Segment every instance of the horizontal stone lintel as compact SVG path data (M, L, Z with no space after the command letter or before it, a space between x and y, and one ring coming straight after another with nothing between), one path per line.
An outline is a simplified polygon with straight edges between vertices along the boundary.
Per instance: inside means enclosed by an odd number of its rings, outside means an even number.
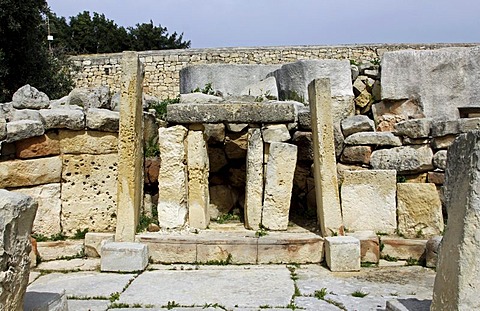
M296 118L295 106L291 103L273 102L267 102L265 103L233 103L211 104L172 104L167 106L167 121L180 124L203 123L219 123L223 122L236 123L279 123L284 122L286 123L295 122Z

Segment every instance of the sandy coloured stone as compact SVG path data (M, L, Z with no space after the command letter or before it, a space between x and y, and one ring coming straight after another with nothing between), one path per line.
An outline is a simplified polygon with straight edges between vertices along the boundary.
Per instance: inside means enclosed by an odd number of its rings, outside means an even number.
M101 154L116 153L118 149L118 134L111 132L89 131L80 131L60 130L59 133L60 149L63 154Z
M398 228L399 233L408 238L429 237L441 234L444 228L442 213L442 206L438 192L434 183L399 183L397 186L397 206Z
M62 161L60 156L26 160L17 160L0 162L0 188L13 188L25 186L31 186L52 183L56 183L60 182L62 169Z
M189 223L190 227L200 229L206 229L210 220L210 216L208 212L209 200L209 184L208 180L209 174L209 159L207 151L207 145L206 138L202 130L189 130L187 137L187 162L188 184L188 212Z
M85 230L101 232L114 230L117 222L117 176L118 158L117 154L95 155L63 155L62 186L61 194L62 206L61 220L63 231L68 234L74 234L77 230Z
M43 135L29 138L15 142L16 154L17 158L26 159L31 158L42 157L60 154L60 144L58 134L55 132L48 132Z
M346 137L350 135L355 133L360 132L374 131L375 124L374 123L371 119L364 115L354 115L356 116L351 116L342 120L341 123L341 129L344 136Z
M33 198L38 204L38 206L32 230L33 233L40 234L48 237L61 232L60 216L61 212L61 202L60 197L61 183L54 183L25 188L20 188L11 191L27 195Z
M360 242L357 238L349 236L333 236L325 238L325 257L327 265L332 272L360 271Z
M139 213L143 202L143 189L144 185L143 168L144 161L143 150L143 115L142 103L143 77L143 66L138 57L137 52L124 52L122 55L122 70L119 129L118 150L117 218L115 242L134 242L136 229L139 219ZM87 126L91 126L89 123L92 119L87 111ZM106 130L112 130L111 126L106 126ZM98 113L101 109L95 109ZM106 113L111 114L107 110Z
M349 233L345 234L348 236L352 236L356 238L360 241L360 254L361 262L374 263L378 263L380 258L380 242L378 237L375 232L371 231L356 231L358 232Z
M359 170L357 171L345 171L344 178L341 188L343 220L346 228L355 231L361 231L370 230L376 232L392 233L397 229L396 210L396 172L393 170Z
M207 140L208 144L223 144L223 143L225 139L225 125L222 123L218 123L216 124L204 124L205 132L204 130L206 137L207 135Z
M333 118L331 114L332 107L331 100L331 92L329 79L316 79L310 83L308 87L311 115L311 119L314 148L314 166L315 188L317 207L317 215L321 230L323 236L329 236L343 231L343 226L338 189L336 164L335 151Z
M159 145L161 164L159 172L159 185L158 216L160 227L165 228L176 228L185 226L186 217L188 212L187 203L187 170L186 163L186 147L184 143L187 133L187 128L178 125L167 128L159 128Z
M425 246L428 240L422 239L407 239L395 236L381 236L380 239L383 246L381 252L381 256L389 256L392 258L403 260L414 259L420 261L424 258L425 254Z
M86 256L91 257L100 257L101 251L101 247L102 243L107 242L114 242L115 233L97 232L88 232L85 234L84 245L84 251Z
M456 135L454 134L452 135L448 135L440 137L434 137L431 141L431 145L433 149L446 149L451 146L456 137Z
M478 276L480 272L480 242L478 238L479 226L478 220L480 213L480 199L478 192L480 185L480 168L479 164L480 154L480 132L476 131L460 135L448 150L449 156L447 161L446 180L444 187L445 200L448 214L448 222L443 239L437 264L437 273L435 281L432 306L431 311L444 310L475 310L480 308L480 301L478 297L480 286L480 280Z
M426 252L425 256L426 262L426 267L432 268L436 268L438 259L438 256L440 248L441 242L443 238L442 236L434 236L427 241L426 246Z
M291 137L286 125L284 124L269 124L271 125L266 125L262 130L262 135L264 142L268 143L277 142L284 142L289 141Z
M41 258L46 261L55 260L59 259L63 257L76 257L82 254L84 250L83 240L63 240L57 241L37 242L37 246L38 252Z
M263 173L263 160L264 146L261 134L261 130L257 128L249 129L248 138L248 144L246 164L246 176L245 199L245 206L244 210L245 216L245 226L250 229L257 230L261 223L264 184Z
M120 117L119 112L106 109L96 108L89 108L86 112L85 117L86 121L85 121L87 129L93 130L111 132L115 132L119 131L119 127ZM120 105L120 113L122 113L122 108L126 109L124 105ZM140 117L143 118L143 116Z
M265 183L263 204L262 217L262 225L268 229L273 230L287 230L291 196L292 194L293 180L297 157L297 146L285 143L270 143L269 154L265 176Z

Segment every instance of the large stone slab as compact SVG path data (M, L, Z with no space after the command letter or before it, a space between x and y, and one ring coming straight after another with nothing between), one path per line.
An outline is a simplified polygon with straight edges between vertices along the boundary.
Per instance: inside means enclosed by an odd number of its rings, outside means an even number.
M401 146L402 144L401 139L390 132L359 132L353 134L349 136L345 139L345 144L350 145L368 145L389 146Z
M65 128L73 130L83 130L85 127L85 116L82 110L60 108L56 109L42 109L39 111L44 121L45 129L50 129Z
M425 172L433 169L432 158L433 160L433 150L427 145L411 145L407 146L404 146L387 149L383 149L372 152L370 163L374 169L382 169L395 170L400 174L404 173L409 174Z
M239 65L235 64L207 64L203 65L188 66L180 71L180 94L190 93L197 88L203 89L209 82L214 91L218 91L224 95L241 95L245 88L266 78L268 74L279 68L281 65L271 65L243 64Z
M16 154L17 158L26 159L31 158L42 157L60 154L60 144L58 134L54 131L50 131L41 136L38 136L29 138L15 142L15 146Z
M45 261L57 260L66 257L80 257L82 254L84 249L82 240L62 240L58 241L37 242L37 247L39 256Z
M95 155L63 155L62 188L61 194L62 206L61 221L64 232L72 234L79 230L89 229L89 231L97 231L101 232L114 230L116 224L117 212L116 208L117 196L117 174L118 158L117 154Z
M60 149L63 154L101 154L116 153L118 149L118 134L110 132L90 131L80 131L60 130L59 133Z
M267 228L273 230L287 230L293 184L293 180L297 159L297 146L285 143L271 143L270 145L267 166L265 176L265 183L262 216L262 225Z
M397 227L396 212L396 172L392 170L360 170L358 171L344 171L344 179L341 188L342 209L345 228L354 231L361 231L370 230L376 232L394 233Z
M189 223L190 227L200 229L206 229L210 220L208 209L210 199L209 194L209 159L207 151L206 135L205 137L201 128L194 130L189 130L187 137L187 162L188 184L188 212Z
M480 93L477 87L480 80L480 64L478 60L480 56L480 47L471 48L448 48L432 50L407 50L384 53L382 60L382 98L387 99L398 99L417 98L423 107L425 116L437 119L459 119L458 107L477 106L480 99ZM450 92L453 87L456 92Z
M0 309L5 310L23 310L23 300L28 282L29 276L30 259L29 254L31 250L30 236L37 205L32 198L22 194L9 192L0 188L0 217L1 221L0 232L2 239L0 245L0 251L2 255L0 260L0 264L2 272L0 279Z
M257 230L259 229L261 222L263 199L264 182L263 173L263 166L264 146L261 134L261 130L258 128L251 128L248 133L248 145L246 163L246 176L245 199L244 216L245 214L245 226L250 229Z
M167 106L167 121L173 123L185 124L192 123L220 123L224 122L241 123L288 123L295 122L296 114L294 104L277 101L262 103L236 103L202 104L172 104Z
M86 121L86 126L88 129L109 132L118 132L120 125L120 114L122 111L122 104L120 107L120 113L116 111L112 111L107 109L93 108L87 109L85 117Z
M332 272L337 272L360 271L360 242L357 238L349 236L334 236L330 237L325 237L325 257L327 265Z
M283 100L289 99L299 101L308 105L309 101L309 97L308 86L312 80L320 78L328 78L331 82L331 91L332 107L331 112L335 121L339 121L349 116L354 114L353 93L350 64L347 60L330 60L324 59L322 60L301 60L294 63L286 64L272 74L277 80L277 84L279 88L279 98Z
M118 242L133 242L135 238L136 229L139 219L140 210L143 205L144 179L143 128L143 114L142 101L143 79L144 74L143 67L136 52L124 52L122 55L122 69L120 109L120 113L118 149L118 172L117 195L117 219L115 240ZM87 113L87 125L92 129L91 123L102 124L110 124L101 121L109 120L110 114L105 118L96 119L91 116L91 111L96 111L94 115L99 116L111 113L107 111L102 114L100 109L96 110L90 109ZM109 125L104 128L100 125L99 129L106 130L114 130Z
M439 194L434 183L399 183L397 186L397 206L398 228L399 233L408 238L429 237L441 234L444 228L442 213L442 206Z
M314 174L315 182L315 191L317 206L317 215L323 237L343 232L343 225L338 190L334 136L334 127L333 118L331 114L332 105L331 100L331 91L329 79L318 79L313 81L308 85L311 114L311 123L313 139Z
M53 157L27 160L17 160L0 162L0 188L12 188L26 186L31 186L52 183L56 183L60 182L62 169L62 161L60 156Z
M7 135L6 142L12 142L32 137L37 136L43 135L45 130L42 121L26 120L21 120L17 121L13 121L6 124Z
M478 238L480 209L480 198L478 194L480 187L480 168L479 164L480 154L480 131L460 135L449 149L449 154L447 162L446 179L444 190L448 216L448 224L443 239L437 265L437 274L435 282L432 306L431 310L474 310L480 308L480 301L477 296L480 288L480 280L478 276L480 272L480 242Z
M184 143L187 133L187 129L181 125L167 128L159 128L159 146L161 162L158 181L159 185L158 212L159 225L164 228L176 228L184 226L188 212L187 201L187 184L186 147Z
M148 264L148 248L145 244L129 242L106 242L101 247L101 271L118 272L134 272L143 271Z
M45 311L68 311L69 309L66 295L64 291L58 292L43 292L29 291L25 294L23 311L34 311L38 310Z
M13 190L13 192L22 193L31 197L38 203L38 206L32 231L37 234L41 234L45 236L50 236L61 232L60 216L61 212L61 204L60 197L61 183L55 183L53 184L49 184L26 188L21 188Z

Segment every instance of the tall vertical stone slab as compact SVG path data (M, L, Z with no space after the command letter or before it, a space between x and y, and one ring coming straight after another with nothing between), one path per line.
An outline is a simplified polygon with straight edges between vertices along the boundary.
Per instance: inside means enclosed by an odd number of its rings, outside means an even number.
M245 200L244 215L245 213L245 225L247 229L258 230L261 223L262 210L264 185L263 180L264 176L263 171L263 166L264 146L260 128L250 128L248 134L248 145L246 161L246 177Z
M187 135L187 129L182 126L178 125L167 128L159 128L159 146L161 163L158 180L159 186L159 195L157 208L160 228L175 228L184 227L188 210L187 207L187 176L185 139Z
M209 185L208 181L209 173L209 159L207 149L207 143L203 131L203 126L199 125L194 125L190 127L187 138L187 158L188 180L188 204L189 224L191 228L206 229L209 223L210 218L208 210L209 202Z
M134 242L135 234L143 198L143 120L142 99L143 67L136 52L124 52L122 56L122 68L123 76L121 82L120 117L119 131L118 150L119 161L118 165L117 206L117 220L115 240L118 242Z
M335 234L333 233L343 233L343 226L337 182L336 163L334 137L334 130L332 110L330 80L326 78L313 80L308 87L311 116L313 146L315 190L316 194L317 210L318 219L323 237Z
M262 216L262 225L268 229L273 230L286 230L288 225L288 220L293 183L293 180L297 157L297 146L286 143L270 143L269 154L267 165Z
M446 310L480 310L480 300L478 294L480 290L480 201L480 131L460 135L449 149L448 154L445 189L445 196L448 216L448 222L441 246L437 266L437 274L435 280L432 306L431 311Z

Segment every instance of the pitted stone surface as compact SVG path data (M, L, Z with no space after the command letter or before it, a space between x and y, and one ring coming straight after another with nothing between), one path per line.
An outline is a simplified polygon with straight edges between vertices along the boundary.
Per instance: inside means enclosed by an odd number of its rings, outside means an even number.
M118 149L118 134L110 132L88 131L78 131L60 130L59 135L60 149L63 154L101 154L116 153Z
M97 155L63 155L62 188L61 194L62 206L62 223L63 231L71 234L75 233L77 229L83 230L88 228L91 231L113 231L116 223L117 179L117 172L118 158L117 154Z

